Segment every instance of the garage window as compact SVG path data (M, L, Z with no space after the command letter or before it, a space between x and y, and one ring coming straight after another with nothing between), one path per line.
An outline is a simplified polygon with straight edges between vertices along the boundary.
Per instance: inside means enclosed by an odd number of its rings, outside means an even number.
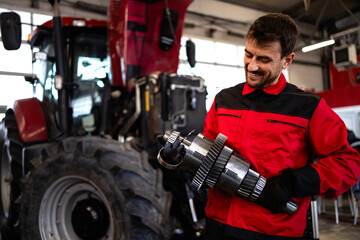
M33 74L32 63L32 51L29 44L26 41L32 30L32 26L22 24L22 43L20 48L15 51L9 51L4 49L2 42L0 42L0 82L1 86L7 86L0 88L0 119L4 118L4 112L6 108L11 107L16 99L29 98L34 96L33 91L33 86L24 80L23 74ZM41 24L46 21L51 19L51 16L19 11L14 11L20 15L21 21L23 23ZM0 8L0 12L7 12L11 10Z
M207 86L208 96L207 95L206 106L207 110L209 110L215 96L221 89L233 86L245 81L244 62L243 64L244 52L244 46L199 39L192 38L191 40L195 43L196 49L196 64L194 68L191 68L187 61L185 42L190 38L186 37L183 37L179 56L180 60L178 74L182 74L199 76L203 78Z

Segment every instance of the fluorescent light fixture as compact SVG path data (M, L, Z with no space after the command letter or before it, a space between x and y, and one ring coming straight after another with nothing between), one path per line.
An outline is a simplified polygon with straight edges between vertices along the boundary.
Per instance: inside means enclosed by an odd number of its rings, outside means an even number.
M329 40L321 42L311 45L307 46L302 48L302 52L307 52L317 49L327 46L331 45L335 43L335 41L336 40L333 39Z

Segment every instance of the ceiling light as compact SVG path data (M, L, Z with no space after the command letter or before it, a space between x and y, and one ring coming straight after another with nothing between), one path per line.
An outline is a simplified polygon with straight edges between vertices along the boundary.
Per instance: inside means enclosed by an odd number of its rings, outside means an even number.
M307 46L302 48L302 52L307 52L317 49L327 46L331 45L335 43L335 41L336 40L333 39L329 40L321 42L311 45Z

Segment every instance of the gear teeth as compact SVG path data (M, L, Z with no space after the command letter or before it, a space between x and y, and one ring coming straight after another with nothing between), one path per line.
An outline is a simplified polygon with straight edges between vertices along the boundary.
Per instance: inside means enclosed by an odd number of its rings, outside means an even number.
M216 138L205 157L205 159L200 166L195 175L192 181L191 186L199 190L205 181L218 156L224 145L226 141L227 137L224 135L220 133Z
M209 173L208 177L206 179L206 183L208 187L213 188L218 180L226 165L230 158L233 151L232 149L225 147L224 147L220 154L218 158L215 162Z
M239 195L246 199L252 199L251 196L254 189L259 179L260 175L257 173L249 169L249 171L245 177L244 178L237 192L238 192Z
M167 141L172 144L176 143L175 142L179 137L180 133L176 131L175 131L171 133Z
M249 200L252 201L256 201L260 195L264 188L266 184L266 179L262 176L260 175L258 182L257 182L252 194L253 195L251 195Z

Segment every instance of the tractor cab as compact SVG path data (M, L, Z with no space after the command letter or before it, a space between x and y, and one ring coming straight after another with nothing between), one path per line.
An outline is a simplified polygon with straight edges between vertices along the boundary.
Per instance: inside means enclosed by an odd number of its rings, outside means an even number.
M65 84L57 81L55 58L55 50L52 38L52 21L47 22L37 28L30 36L29 42L34 52L33 57L33 68L37 75L36 81L41 87L39 90L43 92L41 101L47 101L52 103L50 112L55 113L53 117L57 119L58 90L65 88L69 89L70 113L71 119L68 120L73 129L77 129L84 128L88 133L98 132L100 122L99 115L105 87L109 87L110 75L110 62L108 57L107 42L106 22L96 21L88 21L84 19L67 18L63 18L63 31L65 39L65 46L67 58L67 65L69 82Z

